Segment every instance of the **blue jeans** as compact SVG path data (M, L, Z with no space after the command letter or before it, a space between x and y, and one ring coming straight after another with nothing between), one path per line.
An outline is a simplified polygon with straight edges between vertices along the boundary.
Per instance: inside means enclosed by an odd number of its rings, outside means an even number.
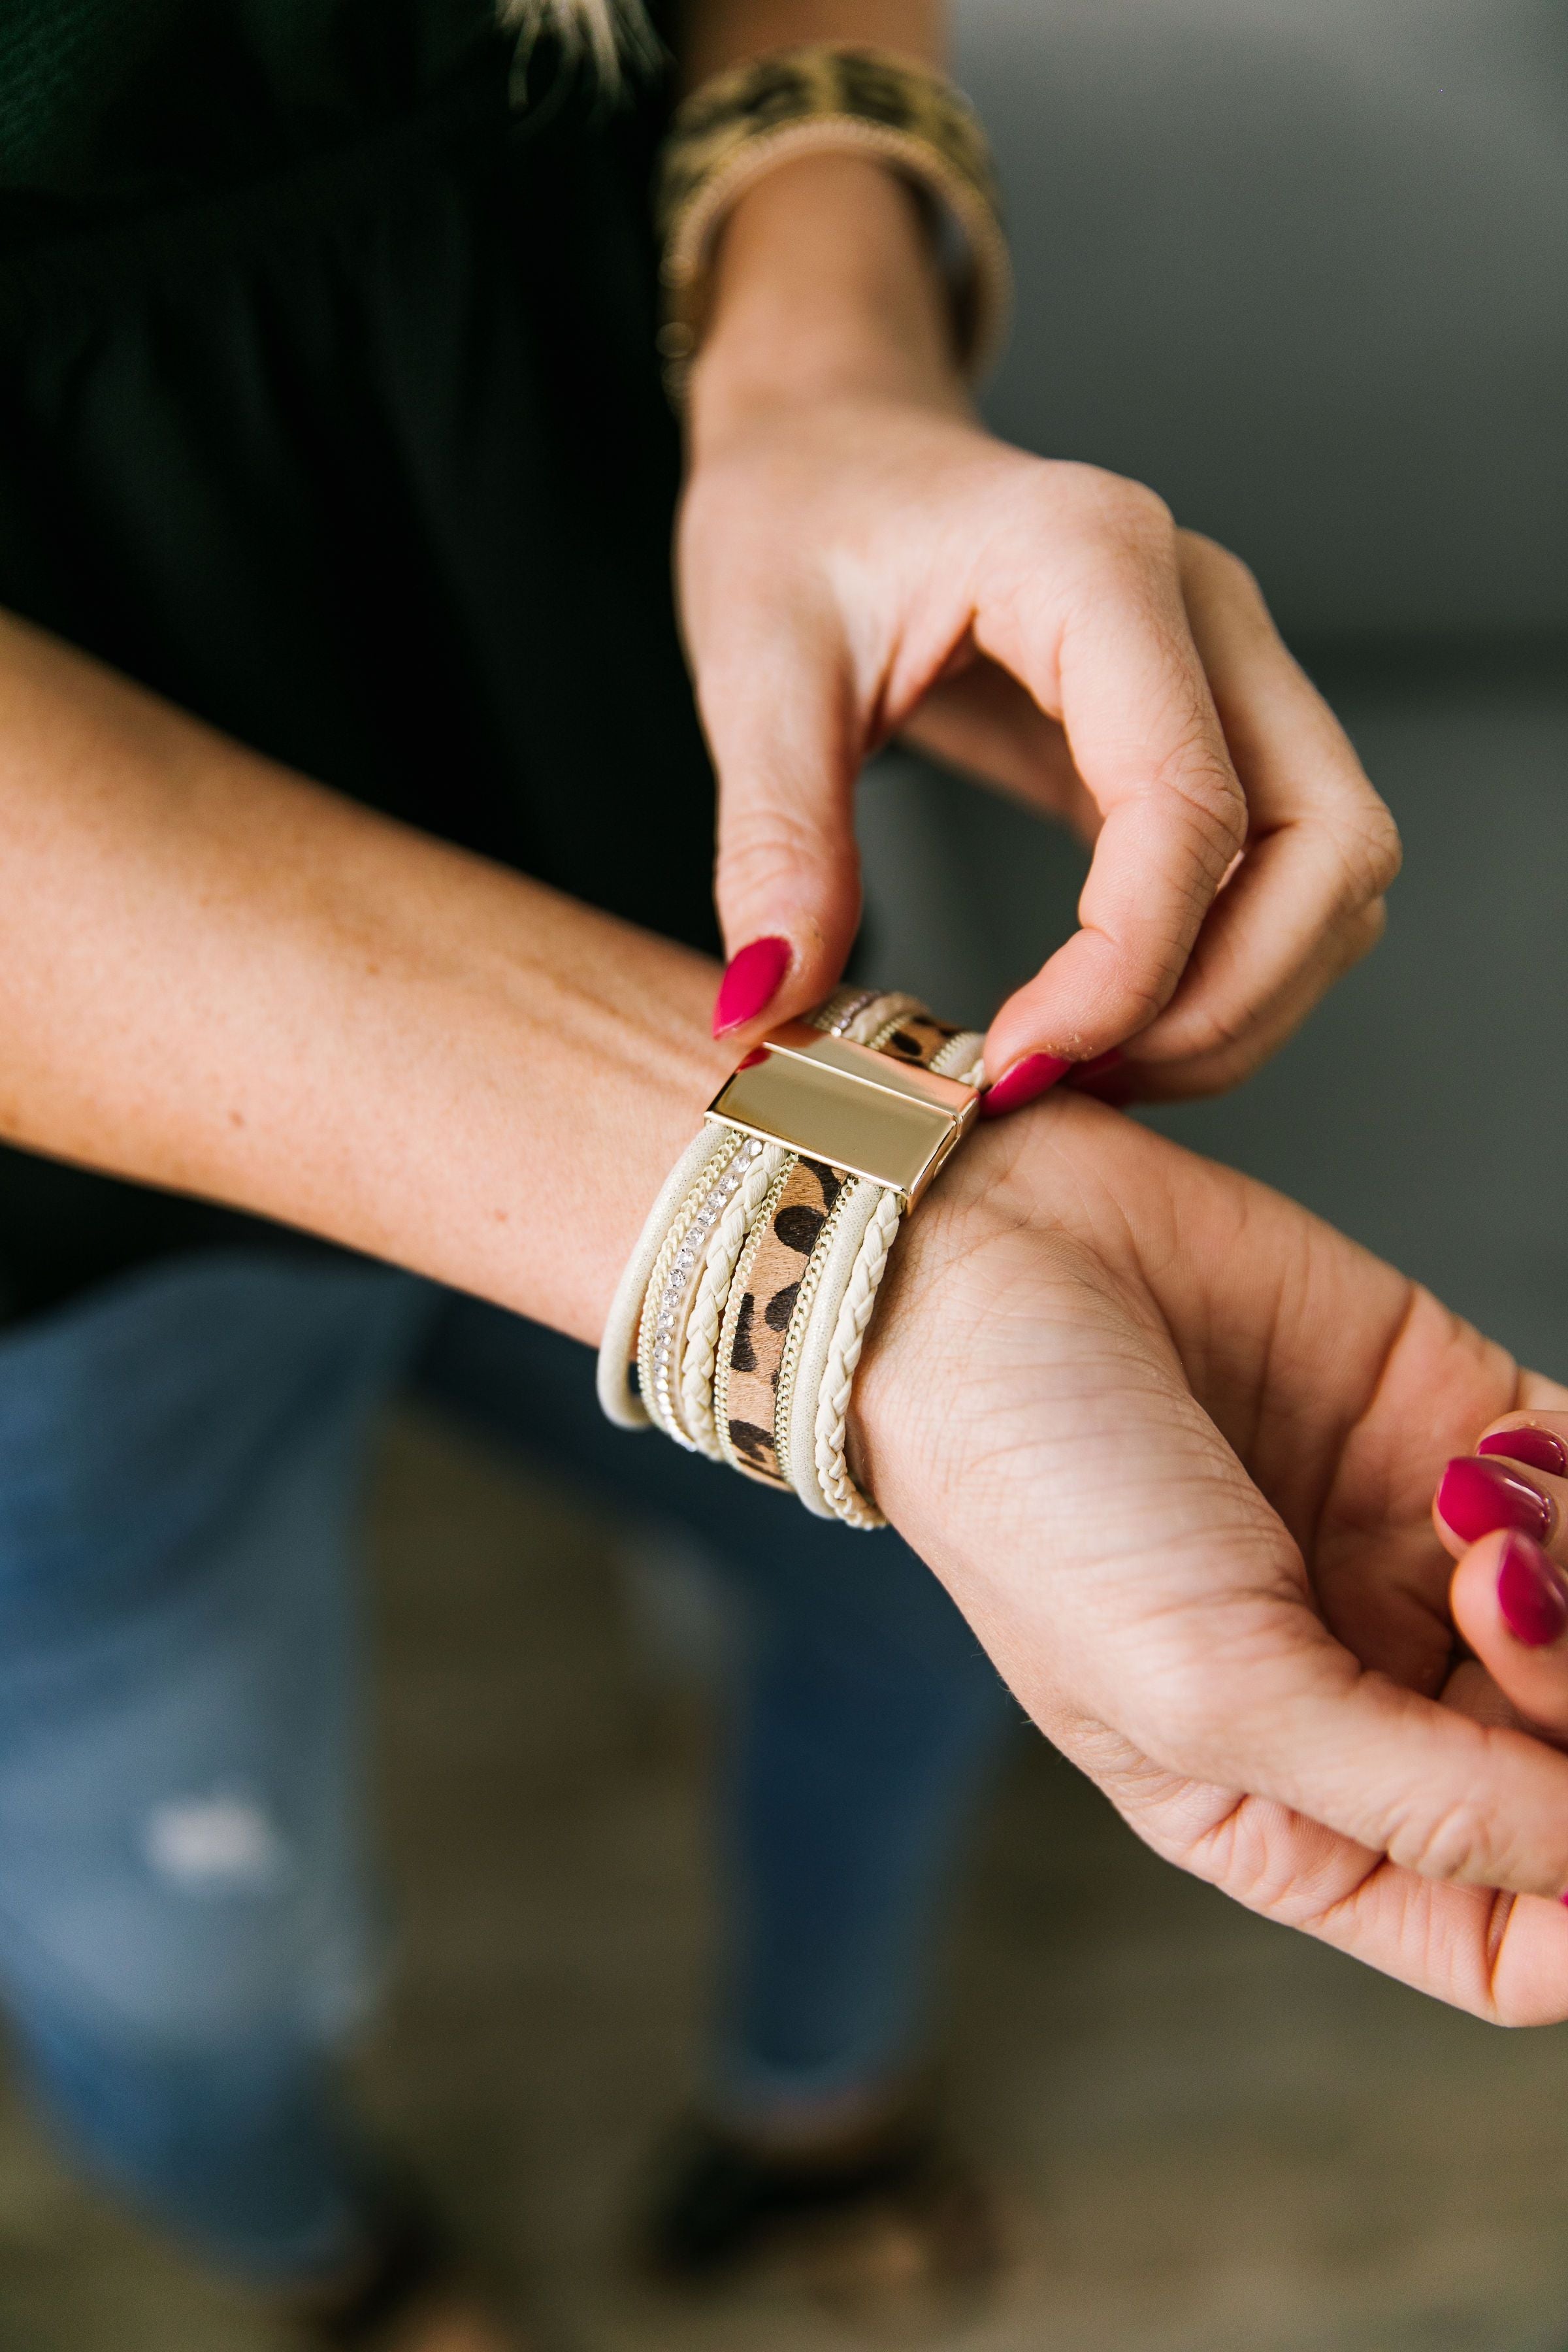
M333 2055L371 1994L378 1939L363 1853L355 1561L367 1436L387 1397L405 1385L589 1484L600 1498L693 1530L721 1562L736 1599L723 1827L730 1923L712 2074L718 2095L744 2104L849 2087L899 2063L916 2037L940 1893L970 1801L1010 1710L995 1675L936 1582L895 1538L853 1536L649 1437L631 1441L598 1418L586 1351L516 1318L374 1266L235 1251L167 1263L121 1281L0 1339L0 1990L37 2095L85 2165L212 2256L259 2280L295 2281L346 2260L360 2240L375 2171L332 2095Z

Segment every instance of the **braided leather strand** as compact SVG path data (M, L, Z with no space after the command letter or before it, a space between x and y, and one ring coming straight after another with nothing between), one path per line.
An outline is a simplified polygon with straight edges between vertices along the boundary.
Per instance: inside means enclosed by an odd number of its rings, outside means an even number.
M961 1084L978 1087L984 1084L984 1036L977 1031L962 1031L949 1040L932 1058L929 1066L933 1074L952 1077Z
M836 1323L815 1423L816 1466L820 1487L837 1517L857 1528L872 1528L887 1524L881 1514L857 1488L848 1469L846 1454L847 1423L851 1391L876 1297L901 1219L898 1194L883 1190L858 1256Z

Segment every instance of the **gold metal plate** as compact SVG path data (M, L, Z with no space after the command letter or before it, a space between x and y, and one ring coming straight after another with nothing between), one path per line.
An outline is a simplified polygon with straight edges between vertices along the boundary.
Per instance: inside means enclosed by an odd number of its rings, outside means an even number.
M906 1211L914 1206L946 1157L975 1118L979 1098L977 1090L794 1021L780 1027L725 1081L706 1117L900 1192Z

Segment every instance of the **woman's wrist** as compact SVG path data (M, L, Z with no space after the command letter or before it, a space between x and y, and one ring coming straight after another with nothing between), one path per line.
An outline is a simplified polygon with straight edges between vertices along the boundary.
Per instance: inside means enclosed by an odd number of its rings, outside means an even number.
M949 301L926 222L914 194L884 166L857 156L820 153L781 164L739 198L723 228L715 257L711 323L690 375L689 415L694 456L742 420L780 405L839 397L902 400L962 415L970 404L954 351Z
M1108 1288L1127 1301L1144 1294L1129 1203L1144 1213L1160 1185L1150 1163L1170 1149L1136 1126L1082 1098L1059 1096L1036 1112L981 1125L953 1157L909 1223L891 1260L857 1377L851 1412L850 1463L901 1534L953 1588L984 1582L1028 1554L1040 1531L1011 1514L1032 1492L1019 1463L1054 1433L1037 1412L1041 1358L1051 1358L1054 1342L1041 1318L1065 1334L1100 1319ZM1079 1409L1075 1394L1062 1399L1064 1420Z
M922 1524L933 1486L945 1478L940 1422L957 1367L979 1360L973 1347L977 1300L987 1295L988 1282L968 1278L1006 1253L1025 1217L1013 1181L1018 1159L1018 1138L1005 1126L980 1126L958 1150L906 1225L893 1252L858 1372L850 1410L849 1456L857 1478L913 1543L938 1531ZM921 1517L919 1528L910 1520L911 1505Z

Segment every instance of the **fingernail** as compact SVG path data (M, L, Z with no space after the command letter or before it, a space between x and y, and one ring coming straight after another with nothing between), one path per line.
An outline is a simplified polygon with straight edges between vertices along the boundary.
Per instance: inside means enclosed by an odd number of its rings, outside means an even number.
M1500 1614L1510 1633L1524 1645L1534 1648L1555 1643L1568 1627L1568 1591L1553 1561L1538 1542L1527 1534L1516 1531L1510 1534L1503 1549L1497 1579L1497 1596Z
M1550 1499L1530 1482L1494 1461L1458 1456L1448 1463L1437 1493L1436 1507L1445 1523L1466 1543L1502 1528L1519 1529L1542 1540L1550 1534L1555 1516Z
M983 1094L980 1108L982 1117L994 1118L1011 1112L1035 1099L1058 1082L1074 1066L1069 1058L1039 1051L1025 1056L1012 1066Z
M791 948L786 939L769 935L750 942L736 953L727 966L714 1004L712 1033L716 1038L750 1022L767 1006L776 993L791 961Z
M1075 1073L1075 1082L1080 1082L1098 1077L1119 1068L1126 1058L1121 1048L1113 1048L1077 1066Z
M1500 1455L1540 1471L1560 1476L1568 1475L1568 1449L1554 1433L1536 1427L1521 1426L1483 1437L1476 1450L1480 1455Z

